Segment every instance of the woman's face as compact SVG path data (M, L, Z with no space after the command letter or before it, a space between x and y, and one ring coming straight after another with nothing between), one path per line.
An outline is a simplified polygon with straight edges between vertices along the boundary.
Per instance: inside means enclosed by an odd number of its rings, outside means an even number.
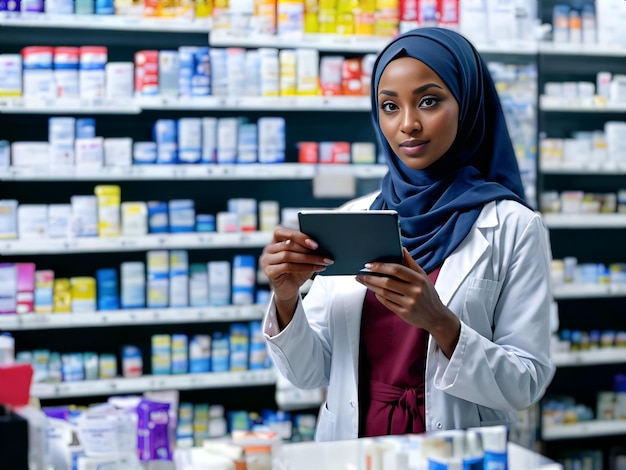
M384 70L381 76L378 87L379 122L383 133L391 148L407 167L414 169L425 169L440 158L451 146L455 139L458 129L459 105L448 88L436 73L422 62L410 57L403 57L391 61Z

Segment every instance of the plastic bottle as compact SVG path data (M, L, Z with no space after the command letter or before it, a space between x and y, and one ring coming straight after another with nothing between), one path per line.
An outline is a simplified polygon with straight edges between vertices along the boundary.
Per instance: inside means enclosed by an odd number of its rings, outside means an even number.
M7 332L3 332L0 336L0 365L14 364L15 360L15 344L14 339L11 334Z

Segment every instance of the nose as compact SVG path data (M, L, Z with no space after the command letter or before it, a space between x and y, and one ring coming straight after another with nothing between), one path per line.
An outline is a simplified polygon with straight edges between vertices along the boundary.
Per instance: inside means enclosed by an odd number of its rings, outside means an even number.
M401 126L400 131L406 134L410 134L416 131L421 131L422 127L421 122L419 118L419 114L417 110L412 108L406 108L402 116Z

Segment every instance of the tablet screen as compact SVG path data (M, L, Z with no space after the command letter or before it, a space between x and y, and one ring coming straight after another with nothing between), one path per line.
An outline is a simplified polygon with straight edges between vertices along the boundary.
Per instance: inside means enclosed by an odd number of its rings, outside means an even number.
M388 210L349 211L334 210L303 210L298 213L300 231L308 235L319 244L318 252L334 260L334 264L326 268L320 275L356 275L363 268L365 263L377 261L402 263L403 253L397 212Z

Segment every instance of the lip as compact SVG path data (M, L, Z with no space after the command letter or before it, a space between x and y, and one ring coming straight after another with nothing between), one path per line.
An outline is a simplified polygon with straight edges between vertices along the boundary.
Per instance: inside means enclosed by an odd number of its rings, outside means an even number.
M421 153L425 148L429 141L422 140L412 139L411 140L407 140L401 143L400 147L405 154L410 155L415 155Z

